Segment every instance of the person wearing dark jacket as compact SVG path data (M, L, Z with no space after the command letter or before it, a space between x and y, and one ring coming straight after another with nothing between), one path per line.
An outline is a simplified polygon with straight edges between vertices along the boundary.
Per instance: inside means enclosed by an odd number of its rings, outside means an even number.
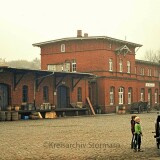
M131 125L131 130L132 136L131 145L131 149L133 149L135 145L134 142L135 142L135 138L134 134L135 130L135 117L138 117L136 115L132 115L131 118L131 123L130 121Z

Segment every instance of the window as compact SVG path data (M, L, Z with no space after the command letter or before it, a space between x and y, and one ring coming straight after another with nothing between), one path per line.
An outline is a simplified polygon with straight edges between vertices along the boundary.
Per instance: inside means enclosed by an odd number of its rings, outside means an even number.
M72 72L76 72L76 62L77 61L73 60L72 65Z
M155 92L155 103L158 103L158 89L156 89Z
M144 96L145 97L144 93L145 95L145 91L144 88L141 88L140 99L140 101L144 101L145 100Z
M61 44L61 52L65 52L65 44Z
M135 66L135 74L137 74L137 68Z
M124 91L123 87L120 87L119 90L119 104L123 104L123 99Z
M152 73L151 69L148 69L148 76L152 76L152 74L151 71Z
M82 88L80 87L78 87L77 94L77 98L78 102L82 102Z
M127 73L130 73L131 72L131 68L130 61L127 61Z
M157 77L158 77L158 70L156 68L154 71L154 76Z
M109 71L113 71L113 60L111 59L109 59Z
M28 102L28 86L24 85L22 89L22 102Z
M123 71L123 67L122 60L120 58L119 64L119 68L120 70L118 71L122 72Z
M151 102L151 96L149 92L148 93L148 103L150 106Z
M113 105L114 103L114 87L110 87L110 105Z
M48 70L55 71L56 71L56 65L49 64L48 66Z
M44 86L43 89L43 101L46 102L44 103L49 102L49 91L48 93L49 89L48 91L48 86Z
M140 71L140 75L144 75L144 68L141 68Z
M66 62L65 65L65 70L66 72L70 72L70 63Z
M132 102L132 88L129 88L128 91L128 104L131 104Z

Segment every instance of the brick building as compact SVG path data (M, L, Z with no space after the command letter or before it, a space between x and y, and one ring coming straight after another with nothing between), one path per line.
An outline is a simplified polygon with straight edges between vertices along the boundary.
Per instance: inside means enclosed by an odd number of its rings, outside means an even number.
M11 107L20 106L27 106L26 111L30 105L33 108L29 110L36 109L40 109L43 105L43 109L50 106L56 106L56 110L57 109L71 108L71 104L78 102L76 101L82 102L82 106L86 104L86 97L88 97L88 78L94 77L94 75L86 73L70 72L60 72L44 71L38 70L24 69L12 68L4 66L0 66L0 110L6 111L8 106L13 106ZM83 86L83 91L82 89Z
M109 37L105 36L89 36L86 32L83 36L81 30L77 30L77 37L64 38L33 44L33 46L40 47L41 51L41 69L44 70L60 71L69 72L84 72L95 74L97 77L89 81L89 89L88 87L89 96L94 107L101 107L104 113L115 112L116 106L119 105L123 105L128 108L132 102L136 102L140 100L144 101L148 101L151 106L152 106L160 101L160 64L135 59L136 52L142 45Z

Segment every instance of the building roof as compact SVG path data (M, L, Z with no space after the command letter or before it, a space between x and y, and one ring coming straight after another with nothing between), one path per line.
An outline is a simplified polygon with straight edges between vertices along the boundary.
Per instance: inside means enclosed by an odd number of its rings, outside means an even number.
M14 68L6 66L0 66L0 73L7 72L17 73L21 74L24 73L22 74L29 73L35 73L41 76L54 76L58 77L71 76L73 78L88 78L95 77L95 75L90 73L73 72L63 72L65 71L59 72L55 72L43 70L38 70L28 69L18 68Z
M127 46L127 44L135 47L140 47L143 45L139 44L138 44L122 40L121 40L114 38L106 36L90 36L86 37L73 37L58 39L47 41L33 44L33 46L40 47L44 45L53 43L67 41L82 40L91 40L102 39L110 41L117 42L122 44L126 44Z
M139 60L137 58L135 62L138 63L150 65L155 65L160 66L160 63L156 62L147 61L143 60Z

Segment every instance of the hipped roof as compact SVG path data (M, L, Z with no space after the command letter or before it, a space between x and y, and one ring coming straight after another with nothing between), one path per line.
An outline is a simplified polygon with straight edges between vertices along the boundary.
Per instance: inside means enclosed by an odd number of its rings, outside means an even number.
M119 43L127 45L130 45L136 47L140 47L143 45L127 41L121 40L114 38L106 36L90 36L88 37L73 37L58 39L47 41L33 44L33 46L40 47L44 45L53 43L67 41L82 40L91 40L102 39L110 41Z

